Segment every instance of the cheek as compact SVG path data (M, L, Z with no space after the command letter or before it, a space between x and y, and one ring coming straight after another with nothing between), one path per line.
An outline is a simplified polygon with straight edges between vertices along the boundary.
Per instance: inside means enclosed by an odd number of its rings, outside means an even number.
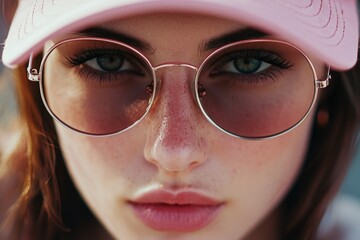
M62 151L67 168L74 183L86 202L91 206L96 214L101 209L110 214L112 207L106 206L112 204L116 204L117 201L122 198L122 194L142 183L148 181L153 169L143 161L143 151L140 147L139 138L133 137L138 135L130 132L111 137L103 138L98 138L83 136L72 132L60 126L56 126Z
M259 207L269 207L281 199L291 186L301 168L306 150L306 136L302 136L303 142L297 137L296 139L287 137L275 140L277 144L270 143L254 143L249 145L244 144L236 149L240 150L235 152L229 143L225 149L221 163L217 166L215 165L214 169L225 169L226 175L220 171L214 172L214 176L223 181L219 186L225 186L231 191L235 192L234 197L242 207L252 209L251 214Z
M215 165L213 169L224 169L215 173L219 182L218 186L224 188L231 196L229 203L231 211L225 213L224 229L231 222L236 222L245 229L250 229L267 216L280 203L291 187L297 176L300 170L304 160L307 148L307 144L311 127L311 120L307 120L297 128L290 132L282 136L273 139L262 141L246 141L241 144L236 144L232 141L224 141L217 151L222 155L219 165Z

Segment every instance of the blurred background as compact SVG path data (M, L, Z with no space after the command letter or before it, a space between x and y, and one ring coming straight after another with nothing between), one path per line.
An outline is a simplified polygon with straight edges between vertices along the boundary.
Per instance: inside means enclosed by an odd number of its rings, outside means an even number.
M6 141L6 133L7 129L2 126L11 124L14 119L17 110L14 98L13 88L10 77L0 77L0 146L3 141ZM354 158L354 160L341 189L341 193L353 196L360 200L360 147L358 147L357 153ZM3 20L2 11L0 11L0 57L2 50L2 43L5 41L7 29ZM7 69L5 69L0 60L0 76L4 74L9 74ZM1 4L0 7L1 10Z

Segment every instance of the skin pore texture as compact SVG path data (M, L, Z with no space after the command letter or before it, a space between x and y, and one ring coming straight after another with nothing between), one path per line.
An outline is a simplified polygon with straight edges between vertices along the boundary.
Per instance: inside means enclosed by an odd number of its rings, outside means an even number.
M288 133L269 140L253 141L238 139L219 131L206 120L196 103L191 87L194 76L192 69L178 68L166 68L156 73L161 82L161 87L158 92L154 103L149 113L138 125L123 133L109 137L92 137L79 134L56 124L60 143L67 167L74 182L84 199L101 223L115 239L130 240L140 239L157 240L209 240L226 239L230 240L249 239L276 239L281 215L278 205L286 194L294 181L301 167L305 155L312 122L312 112L302 124ZM172 14L156 14L118 20L100 25L100 27L131 36L147 43L151 50L143 53L154 66L168 62L183 62L198 66L209 53L199 51L203 43L217 37L247 27L236 22L198 15ZM211 197L222 204L215 218L208 225L193 231L170 231L154 229L146 225L137 217L129 203L145 193L161 189L172 192L190 191ZM315 61L319 73L322 65ZM65 37L78 36L73 34Z

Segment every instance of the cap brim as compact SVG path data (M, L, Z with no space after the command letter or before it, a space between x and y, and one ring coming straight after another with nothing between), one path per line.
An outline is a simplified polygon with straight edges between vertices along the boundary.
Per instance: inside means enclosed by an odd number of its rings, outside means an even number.
M109 0L105 1L93 0L69 0L65 1L37 0L31 1L21 1L10 29L3 53L3 63L10 67L26 62L31 52L39 52L47 40L62 34L113 19L148 13L169 11L188 12L205 14L237 20L275 35L298 46L306 52L310 52L334 68L339 69L349 69L356 63L358 46L358 20L356 0L340 1L342 0L314 1L309 3L281 0L213 0L209 1L199 0L184 0L180 1L158 0Z

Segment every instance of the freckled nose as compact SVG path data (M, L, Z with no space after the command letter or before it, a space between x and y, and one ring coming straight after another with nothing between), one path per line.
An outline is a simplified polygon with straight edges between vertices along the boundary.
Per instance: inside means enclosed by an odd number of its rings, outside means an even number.
M188 170L200 165L206 160L206 143L203 134L202 122L204 120L194 98L190 87L193 82L194 75L191 70L183 68L170 68L162 71L161 78L161 88L158 93L157 99L149 116L150 124L145 150L145 158L160 169L171 172L180 172Z

